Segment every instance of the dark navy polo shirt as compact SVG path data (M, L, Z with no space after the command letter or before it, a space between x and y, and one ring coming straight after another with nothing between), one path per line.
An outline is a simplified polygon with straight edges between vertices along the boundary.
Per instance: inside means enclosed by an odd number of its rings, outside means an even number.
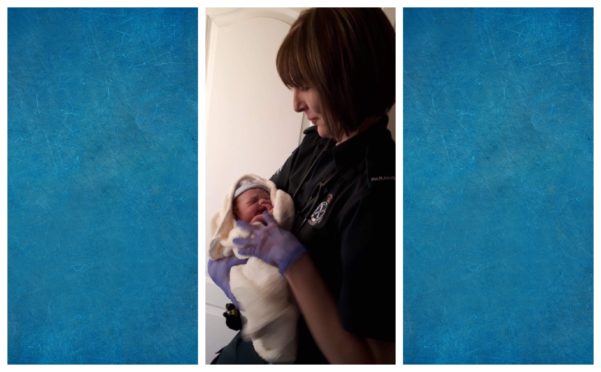
M296 215L292 231L306 248L336 302L345 329L358 336L390 341L395 341L395 144L386 126L388 120L384 119L372 127L337 146L333 140L320 138L314 127L307 129L301 145L292 153L283 166L272 178L277 187L289 193L294 200ZM298 363L325 363L325 359L319 350L301 316L299 323L299 336Z

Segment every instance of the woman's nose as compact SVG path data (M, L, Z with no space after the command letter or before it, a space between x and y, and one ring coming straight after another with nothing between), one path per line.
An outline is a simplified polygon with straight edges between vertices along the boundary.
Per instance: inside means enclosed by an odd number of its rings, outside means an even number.
M299 112L303 112L306 108L306 106L303 99L302 98L300 91L298 88L293 88L293 107L294 111Z

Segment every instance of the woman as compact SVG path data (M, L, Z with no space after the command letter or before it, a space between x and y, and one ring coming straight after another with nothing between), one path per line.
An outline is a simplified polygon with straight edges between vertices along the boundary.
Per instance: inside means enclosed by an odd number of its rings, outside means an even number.
M395 39L394 30L381 9L330 9L320 8L304 11L291 28L277 54L277 70L283 81L293 92L294 110L303 113L315 125L307 130L304 140L272 178L277 187L289 193L294 200L297 215L291 233L279 228L270 217L266 215L267 227L241 225L251 232L250 238L235 241L242 253L255 256L277 267L288 282L302 314L299 324L297 363L394 363L395 317L395 222L395 146L387 127L387 112L395 101ZM238 337L221 352L217 363L248 363L261 361L253 355L252 348ZM243 261L232 259L225 262L209 262L209 275L232 298L229 288L229 269Z

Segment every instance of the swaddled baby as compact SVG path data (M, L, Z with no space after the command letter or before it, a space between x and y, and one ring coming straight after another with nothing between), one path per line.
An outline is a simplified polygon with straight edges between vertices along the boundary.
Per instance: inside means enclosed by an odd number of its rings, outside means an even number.
M243 321L242 334L245 339L252 341L255 350L265 360L272 363L283 363L295 361L296 355L296 332L298 311L286 282L276 267L267 264L255 257L250 257L246 264L232 267L230 274L230 288L239 303ZM293 202L289 195L282 191L276 189L272 182L254 175L247 175L240 178L235 184L232 191L227 195L222 211L213 218L212 225L213 236L209 253L210 258L215 260L235 255L241 258L246 258L238 254L236 246L231 242L238 237L246 237L249 232L235 226L235 220L242 220L252 224L263 223L263 215L265 211L270 212L281 227L290 228L294 218Z

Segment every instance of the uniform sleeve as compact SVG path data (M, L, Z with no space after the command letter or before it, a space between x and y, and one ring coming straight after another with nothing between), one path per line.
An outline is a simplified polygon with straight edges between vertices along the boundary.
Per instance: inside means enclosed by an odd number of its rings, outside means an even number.
M271 176L270 180L275 184L277 188L289 193L290 183L290 177L293 171L300 161L301 153L304 150L306 154L307 149L314 145L316 141L317 133L314 128L310 128L304 131L305 135L302 142L292 153L281 167Z
M345 217L341 220L342 240L342 284L338 305L344 327L349 331L360 336L394 342L395 334L395 201L394 181L382 181L375 184L364 197L348 209Z
M271 176L270 180L275 184L278 189L288 192L289 186L289 175L296 158L298 151L298 148L292 152L292 153L287 159L283 165Z

